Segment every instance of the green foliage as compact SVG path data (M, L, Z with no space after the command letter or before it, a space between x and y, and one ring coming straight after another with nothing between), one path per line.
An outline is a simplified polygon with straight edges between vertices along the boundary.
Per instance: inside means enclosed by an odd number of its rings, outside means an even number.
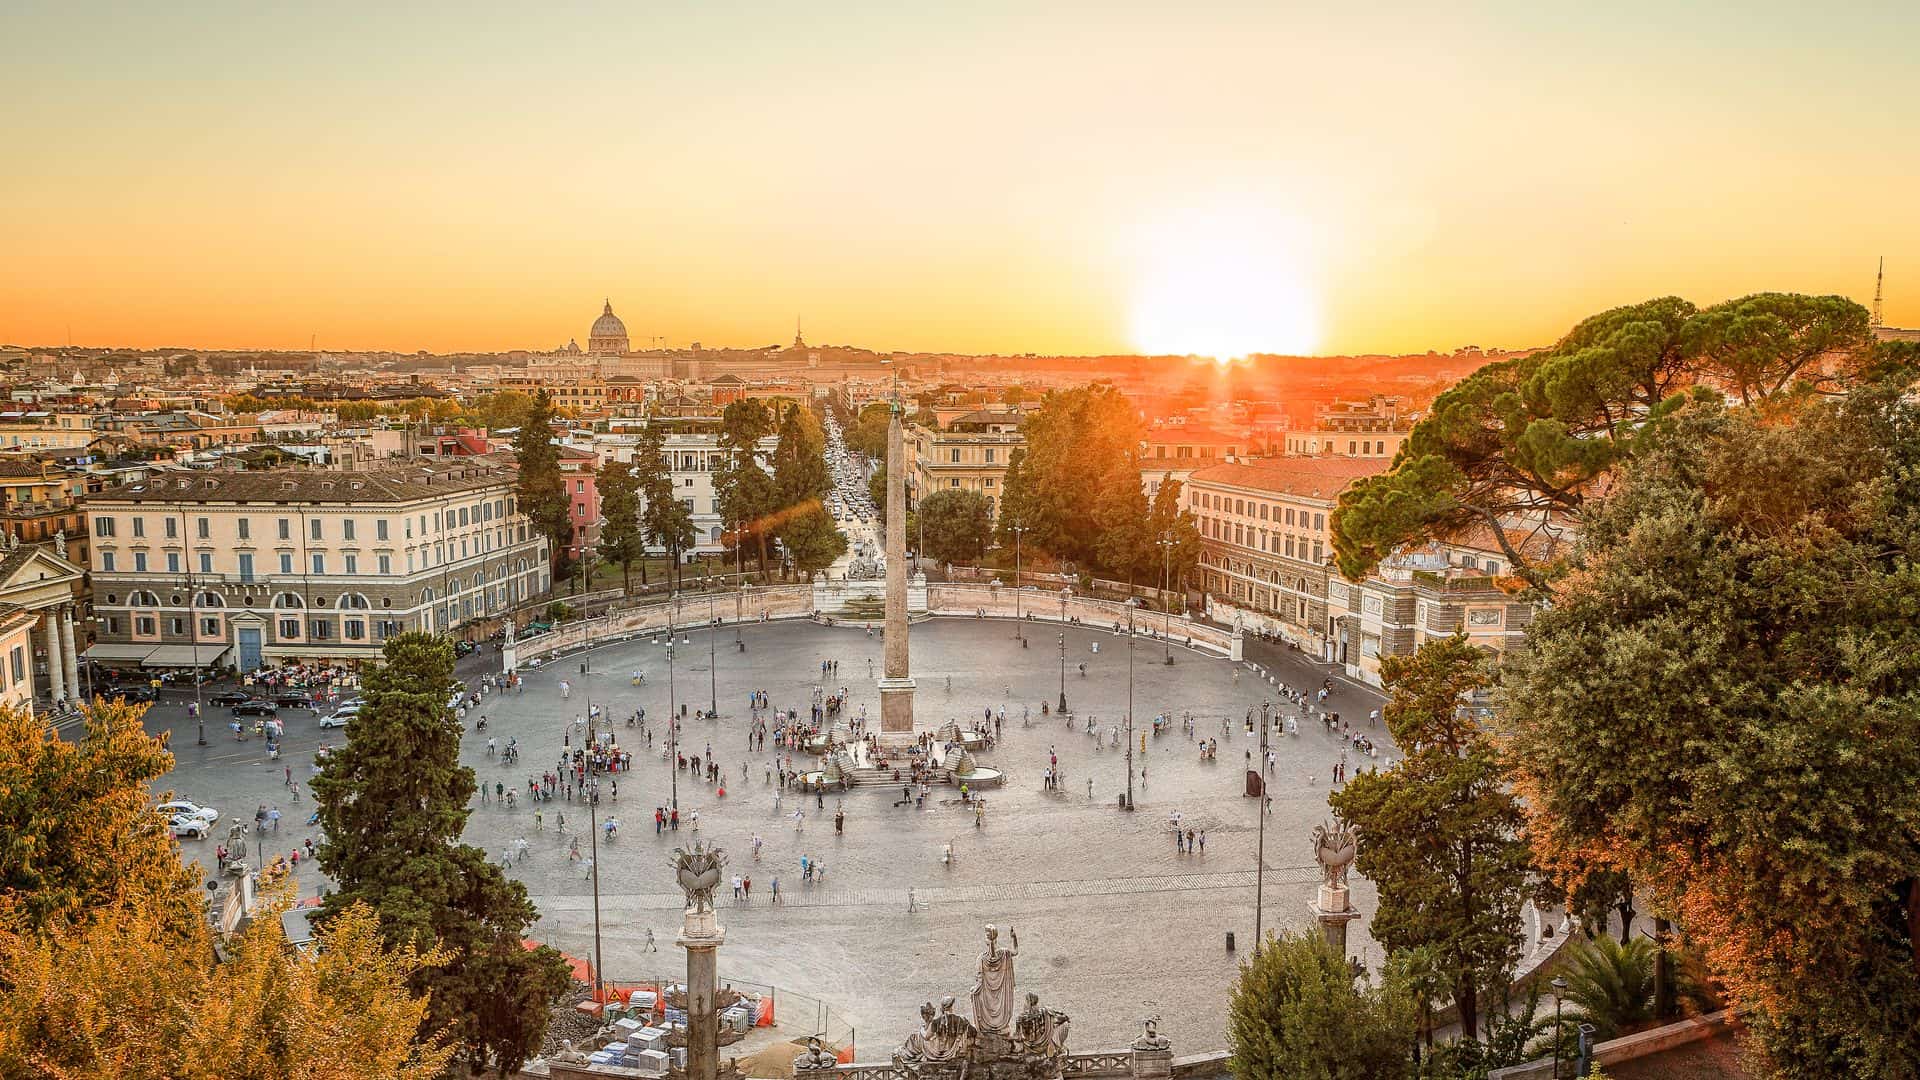
M915 533L923 537L924 551L920 554L939 563L974 565L984 556L991 534L991 513L984 495L971 490L948 489L935 492L923 499L916 508L918 528Z
M474 771L459 764L461 727L447 706L453 682L453 649L445 637L410 631L387 640L383 663L365 676L362 712L349 722L347 743L330 756L312 785L326 838L319 848L320 864L337 885L322 903L321 918L328 921L359 901L375 910L388 947L445 948L443 962L414 974L414 991L433 995L424 1031L448 1029L474 1065L511 1073L538 1048L550 1003L568 984L568 971L560 955L547 948L524 949L520 940L538 916L521 883L508 879L478 848L459 843L475 786Z
M1575 574L1529 629L1529 648L1506 677L1514 781L1533 815L1531 831L1542 860L1566 880L1597 870L1619 870L1655 887L1654 909L1677 918L1735 997L1754 1008L1752 1022L1780 1077L1920 1075L1919 980L1913 962L1920 853L1920 568L1920 419L1903 383L1858 386L1843 400L1768 401L1763 410L1692 407L1649 442L1623 472L1618 490L1587 514Z
M812 414L796 405L789 405L778 431L778 442L773 458L775 497L779 508L793 507L826 495L832 485L825 459L825 438Z
M723 412L719 447L728 456L715 478L722 520L736 557L749 541L757 546L761 579L767 579L767 534L778 525L774 512L780 508L775 480L758 461L758 442L775 432L772 415L762 401L749 398L730 402Z
M1140 525L1148 515L1141 501L1138 459L1143 426L1133 406L1111 385L1097 384L1049 392L1024 426L1026 449L1015 454L1004 480L998 540L1011 548L1014 525L1026 527L1023 544L1039 555L1089 564L1114 577L1133 578L1149 560L1144 549L1152 543ZM1110 530L1122 534L1103 540Z
M1201 540L1195 517L1183 506L1183 486L1178 479L1166 478L1152 500L1147 531L1153 542L1152 555L1159 565L1149 568L1148 580L1165 581L1166 587L1177 594L1197 566L1201 550ZM1161 541L1171 542L1163 547Z
M553 408L549 395L543 390L535 396L524 421L513 440L518 469L516 491L519 509L530 519L537 533L549 539L551 556L557 566L571 538L572 526L567 497L559 467L559 453L552 424Z
M813 572L824 569L848 550L848 542L824 507L817 500L795 509L784 516L779 532L779 539L796 569L804 576L810 577Z
M610 457L599 468L595 487L600 501L601 518L596 550L600 557L621 566L624 588L630 591L630 567L633 562L645 560L645 536L640 514L639 482L632 464Z
M1379 886L1379 906L1371 925L1372 935L1389 951L1424 948L1447 978L1467 1036L1478 1035L1480 989L1504 984L1518 959L1520 910L1525 899L1529 862L1519 803L1507 788L1497 749L1464 708L1465 696L1488 685L1486 658L1462 636L1429 641L1410 657L1389 657L1382 671L1389 695L1383 718L1406 757L1390 771L1358 774L1328 799L1337 815L1358 828L1363 838L1355 868Z
M1680 404L1717 386L1749 403L1799 386L1830 391L1863 368L1874 354L1865 332L1866 312L1843 298L1761 293L1700 310L1673 296L1609 311L1583 321L1549 351L1487 365L1438 397L1427 416L1414 426L1389 471L1354 483L1342 495L1331 526L1340 572L1357 581L1400 546L1475 525L1575 512ZM1518 574L1543 587L1550 569L1510 546L1505 553Z
M885 457L887 432L892 407L886 402L873 402L863 407L855 420L842 431L846 448L880 462Z
M662 432L656 424L650 423L643 432L632 463L638 494L643 504L642 529L645 540L666 550L677 582L683 554L694 546L696 538L691 512L681 501L674 489Z
M1303 932L1270 936L1240 968L1228 1012L1229 1068L1236 1080L1273 1080L1281 1077L1320 1080L1390 1080L1412 1076L1413 1004L1406 988L1390 978L1383 986L1359 985L1347 960L1334 952L1318 934Z
M1653 1020L1655 947L1648 938L1631 936L1623 943L1606 936L1579 941L1567 954L1561 975L1568 985L1560 1000L1578 1009L1582 1017L1596 1026L1602 1040L1630 1033Z
M476 422L490 431L522 428L533 414L536 405L534 397L518 390L505 390L479 395L472 401L469 410Z

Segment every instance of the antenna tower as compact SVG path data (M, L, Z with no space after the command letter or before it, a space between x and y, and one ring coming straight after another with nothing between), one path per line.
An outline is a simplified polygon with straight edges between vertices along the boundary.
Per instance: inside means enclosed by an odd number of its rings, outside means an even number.
M1870 314L1871 326L1877 328L1883 326L1883 300L1884 256L1880 256L1876 278L1876 287Z

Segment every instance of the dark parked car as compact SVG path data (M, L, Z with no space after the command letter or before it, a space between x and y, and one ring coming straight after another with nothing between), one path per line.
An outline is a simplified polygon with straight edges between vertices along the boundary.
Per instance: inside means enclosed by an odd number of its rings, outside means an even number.
M229 707L243 704L253 699L247 693L235 690L221 692L212 696L210 700L213 705L223 707Z
M311 698L303 693L281 693L275 695L272 700L279 708L304 709L314 709L315 705Z
M144 703L150 703L156 700L156 695L151 687L141 685L114 687L102 692L101 696L109 700L122 699L129 704Z
M232 712L234 716L249 716L272 717L278 713L276 707L272 702L263 700L252 700L233 707Z

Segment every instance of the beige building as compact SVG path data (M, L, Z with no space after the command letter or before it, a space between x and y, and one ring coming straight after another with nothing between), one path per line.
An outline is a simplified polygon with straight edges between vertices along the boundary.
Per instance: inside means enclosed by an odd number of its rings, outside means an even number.
M78 413L25 412L0 414L0 448L36 450L49 449L70 449L88 446L100 434L94 428L92 416Z
M1285 453L1296 456L1335 456L1391 459L1404 441L1415 417L1403 410L1400 398L1375 395L1365 402L1341 402L1317 409L1314 422L1308 427L1288 430L1285 435Z
M1247 455L1251 452L1251 439L1197 424L1174 424L1150 429L1143 444L1140 465L1143 489L1150 501L1166 482L1173 479L1185 485L1194 471Z
M1014 453L1026 447L1021 428L1025 418L1017 413L977 411L957 417L946 428L929 428L918 424L910 425L906 437L913 467L907 479L909 500L913 503L942 490L970 490L984 495L991 516L996 520L1004 492L1005 473Z
M95 644L87 655L108 663L164 668L233 667L246 671L280 662L302 660L363 660L377 657L385 639L408 629L455 633L471 621L494 618L550 589L549 547L517 509L513 470L488 463L433 463L349 473L309 469L164 474L146 483L108 490L89 499Z
M1213 616L1231 621L1236 615L1248 630L1280 637L1319 657L1327 654L1327 591L1332 548L1328 523L1340 493L1353 481L1386 470L1384 459L1344 458L1279 458L1243 463L1223 463L1195 471L1186 483L1187 508L1195 517L1202 543L1198 575Z
M47 701L76 700L85 684L77 661L84 639L77 625L81 618L82 568L66 558L64 536L52 543L27 545L10 536L0 552L0 688L0 700L15 701L37 697L36 685L44 686Z
M0 705L28 712L34 709L34 682L32 672L32 653L31 631L37 621L36 614L23 609L0 605Z

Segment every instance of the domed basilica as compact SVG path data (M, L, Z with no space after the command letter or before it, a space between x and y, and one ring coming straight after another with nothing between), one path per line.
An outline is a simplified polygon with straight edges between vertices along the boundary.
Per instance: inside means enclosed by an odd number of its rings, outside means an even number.
M621 319L613 313L608 299L603 309L603 314L592 324L586 353L596 356L619 356L630 352L628 333Z

